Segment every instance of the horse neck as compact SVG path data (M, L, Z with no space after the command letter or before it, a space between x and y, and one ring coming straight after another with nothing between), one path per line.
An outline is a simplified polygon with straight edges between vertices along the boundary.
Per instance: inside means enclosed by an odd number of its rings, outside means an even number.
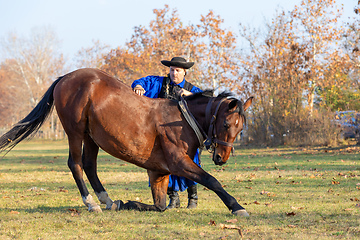
M193 115L203 130L207 131L208 127L208 121L211 119L206 119L206 109L208 104L210 100L210 98L203 98L199 99L195 99L188 102L188 106L190 111ZM212 106L211 113L213 113L214 109L213 110L214 106Z

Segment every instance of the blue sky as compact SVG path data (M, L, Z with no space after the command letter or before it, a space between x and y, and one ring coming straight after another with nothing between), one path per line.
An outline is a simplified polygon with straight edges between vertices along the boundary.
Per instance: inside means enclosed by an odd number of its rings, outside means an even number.
M68 59L72 59L75 53L82 48L93 46L92 41L97 40L112 47L123 46L126 41L130 39L134 31L134 27L139 25L148 26L150 21L154 19L153 9L163 9L166 3L172 8L177 8L181 20L185 24L191 23L195 24L199 22L201 15L206 15L210 9L214 11L216 15L220 15L224 20L223 26L237 33L239 23L259 27L264 24L264 19L270 20L274 15L277 8L292 10L295 4L299 4L300 0L181 0L176 1L172 0L78 0L0 0L0 38L4 38L11 32L15 32L21 36L28 36L32 28L37 27L50 26L56 33L61 43L61 50ZM354 16L353 9L358 0L337 0L338 4L343 4L345 17Z

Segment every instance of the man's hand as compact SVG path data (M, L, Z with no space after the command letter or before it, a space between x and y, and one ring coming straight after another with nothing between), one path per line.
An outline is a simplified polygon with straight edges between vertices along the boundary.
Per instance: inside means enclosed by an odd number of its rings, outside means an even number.
M180 89L178 93L180 97L181 96L189 96L193 94L192 92L191 94L191 92L184 89Z
M136 85L133 89L134 92L138 95L142 96L145 92L144 88L140 85Z

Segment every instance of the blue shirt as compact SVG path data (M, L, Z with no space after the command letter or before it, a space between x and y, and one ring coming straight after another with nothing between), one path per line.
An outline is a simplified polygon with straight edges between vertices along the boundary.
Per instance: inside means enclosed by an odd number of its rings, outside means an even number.
M134 81L131 86L133 89L136 85L140 85L144 88L145 92L144 96L151 98L158 98L158 94L160 93L164 77L160 76L147 76ZM203 91L197 87L193 86L193 87L190 92L194 93L201 92ZM184 79L181 83L177 84L175 84L182 88L183 88L185 83L185 77ZM170 84L174 84L172 81Z
M159 93L160 93L164 77L160 76L147 76L134 81L131 86L133 88L137 85L141 85L144 89L145 91L144 96L151 98L158 98ZM168 187L173 189L175 191L184 191L190 186L197 184L197 183L191 180L187 179L183 177L179 177L174 175L170 175L169 178L169 182ZM200 163L199 154L199 150L197 149L196 153L193 160L199 167L201 167ZM193 87L190 92L194 93L201 92L203 91L197 87L193 86ZM185 78L181 83L177 84L179 86L183 89L185 82ZM170 84L174 84L172 81Z

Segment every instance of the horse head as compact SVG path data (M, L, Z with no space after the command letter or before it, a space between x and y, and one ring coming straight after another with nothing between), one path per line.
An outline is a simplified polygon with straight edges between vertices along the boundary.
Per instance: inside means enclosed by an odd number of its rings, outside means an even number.
M240 100L233 98L221 98L220 100L212 102L212 115L208 130L207 140L205 141L205 145L207 149L213 152L213 160L216 165L222 165L226 163L230 156L230 154L233 150L233 143L235 140L237 135L242 131L243 127L246 123L246 118L244 112L248 109L252 102L253 97L249 97L244 104ZM205 114L209 116L209 113Z

